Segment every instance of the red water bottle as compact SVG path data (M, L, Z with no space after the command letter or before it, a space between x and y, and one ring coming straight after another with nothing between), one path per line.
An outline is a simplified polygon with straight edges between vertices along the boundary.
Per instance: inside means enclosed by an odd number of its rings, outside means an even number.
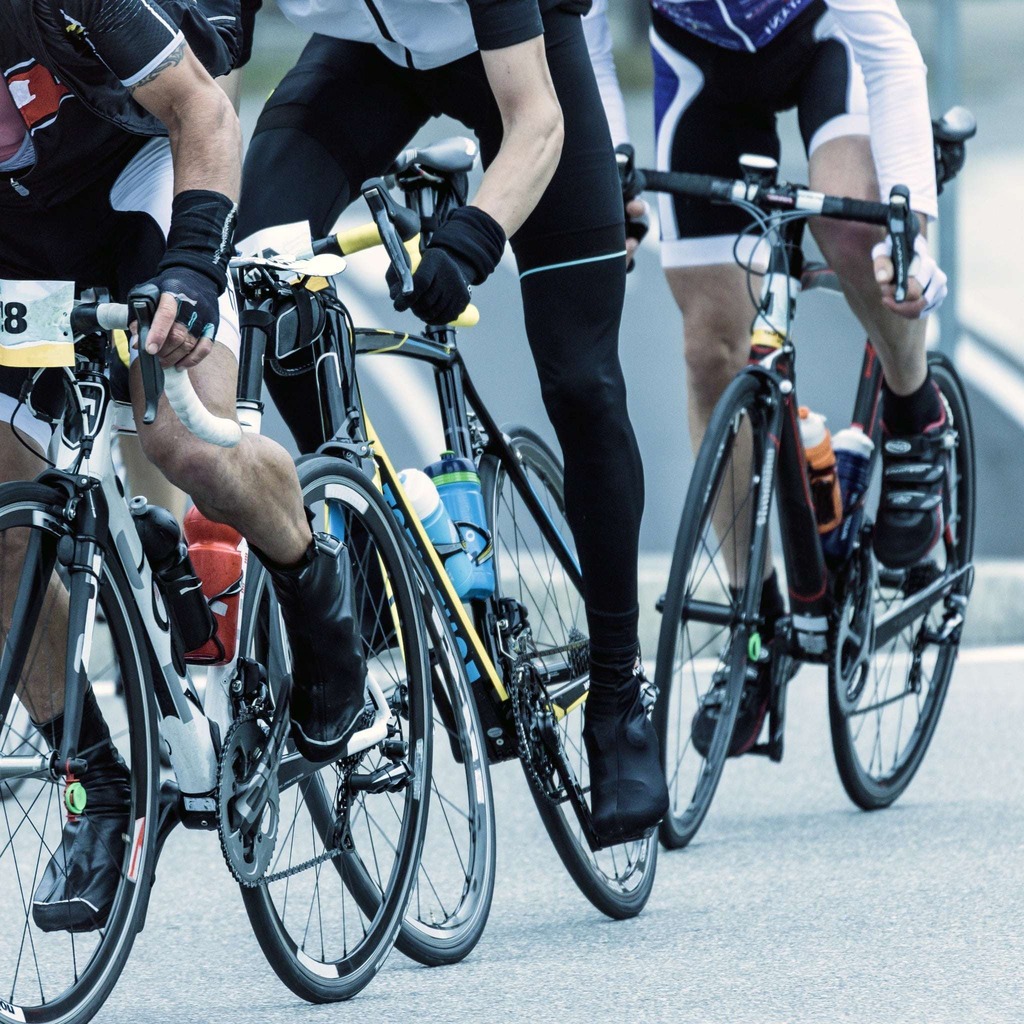
M231 527L208 519L194 507L187 512L184 522L184 532L189 548L189 554L196 574L202 582L202 589L217 622L217 631L210 641L187 655L187 662L216 665L229 663L234 657L237 647L247 551L247 547L241 535Z

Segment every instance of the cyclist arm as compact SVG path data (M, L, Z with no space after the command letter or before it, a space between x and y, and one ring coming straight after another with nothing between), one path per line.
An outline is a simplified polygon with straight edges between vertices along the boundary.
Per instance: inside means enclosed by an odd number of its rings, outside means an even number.
M937 199L932 132L926 81L927 70L916 42L895 0L826 0L837 22L850 41L856 60L863 72L867 87L872 150L882 197L886 197L896 183L909 186L913 208L929 220L937 216Z
M208 74L189 47L183 42L157 68L131 88L132 95L138 103L162 122L167 129L174 163L174 195L187 191L199 189L218 192L237 202L239 192L241 169L241 130L230 99Z
M624 99L618 79L613 52L613 41L607 15L608 0L594 0L590 10L583 18L582 22L592 65L611 134L613 147L630 142Z
M473 203L499 223L507 236L514 234L537 205L553 175L560 157L563 135L562 113L548 69L542 34L500 49L480 50L486 76L498 106L503 126L503 139L499 150L484 176Z
M926 82L927 70L918 47L894 0L825 0L852 45L854 56L863 71L867 88L872 152L883 200L895 184L906 184L910 190L912 207L920 214L920 232L908 298L904 303L895 302L894 267L884 245L875 248L873 264L885 307L912 320L937 307L945 293L945 277L928 250L926 239L928 221L937 216L937 195L933 143Z
M149 352L160 355L163 365L187 368L199 364L212 350L218 319L216 298L226 287L225 273L240 185L241 157L241 135L238 119L231 102L206 71L189 47L184 44L131 89L134 99L167 127L174 168L174 204L168 242L158 281L162 293L146 346ZM197 327L187 328L181 317L184 306L175 296L182 293L196 298ZM184 260L178 261L176 249L184 251Z

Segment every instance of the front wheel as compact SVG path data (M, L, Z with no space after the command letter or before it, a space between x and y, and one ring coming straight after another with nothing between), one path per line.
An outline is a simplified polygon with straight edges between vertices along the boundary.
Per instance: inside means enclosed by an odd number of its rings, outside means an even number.
M107 553L98 564L98 610L89 643L78 642L87 677L128 774L124 826L107 852L117 870L113 901L100 929L85 931L50 930L55 922L38 922L33 906L47 865L64 874L62 833L68 828L64 780L39 771L26 776L24 763L50 753L50 746L32 726L25 705L9 699L0 709L0 930L0 1020L84 1024L102 1008L122 970L144 918L157 850L157 732L148 647L132 589L115 559ZM9 679L19 691L27 686L37 707L63 707L69 627L69 578L56 559L58 541L71 534L63 514L66 496L44 485L21 482L0 486L0 692ZM82 820L89 818L89 771L83 777L86 801ZM115 696L115 681L121 679L122 697ZM88 761L90 751L78 751Z
M758 377L742 372L730 385L715 407L698 454L679 526L662 614L655 679L660 694L654 713L670 797L670 809L661 826L661 841L670 849L684 847L693 839L708 812L728 755L740 699L750 665L751 630L741 620L748 593L760 591L764 566L750 563L756 525L755 509L767 504L761 472L768 440Z
M835 761L844 789L856 805L868 811L889 806L905 791L921 764L938 723L959 649L963 620L970 594L975 523L975 451L970 412L964 387L951 363L939 354L931 354L928 363L949 415L954 443L946 460L951 499L943 538L928 561L909 570L893 571L877 565L869 551L861 551L847 568L834 623L829 678L829 713Z
M540 650L570 648L585 642L586 617L582 594L542 533L520 490L499 460L488 457L481 463L481 478L492 531L498 597L513 598L526 608L534 642ZM565 788L541 749L543 744L528 736L527 743L539 753L523 766L540 816L567 871L591 903L610 918L623 919L638 915L648 900L655 879L657 835L592 852ZM575 550L565 514L563 469L556 455L535 432L519 425L503 428L532 491L575 560ZM557 742L585 795L589 788L589 761L583 739L586 667L581 674L552 683L552 675L539 674L538 706L544 714L555 708ZM555 656L565 666L565 653Z
M315 527L343 540L351 565L355 605L360 615L367 674L385 698L391 715L388 736L368 749L295 780L293 766L301 760L289 743L281 768L279 820L272 859L261 884L242 888L243 900L255 934L272 968L293 992L312 1003L350 999L373 979L395 943L417 875L427 822L432 749L431 686L420 606L395 517L368 477L340 459L317 456L302 461L298 468L304 503L315 513ZM278 606L265 571L252 558L247 576L241 650L265 666L274 692L290 669L290 655ZM367 786L370 778L392 777L394 784Z

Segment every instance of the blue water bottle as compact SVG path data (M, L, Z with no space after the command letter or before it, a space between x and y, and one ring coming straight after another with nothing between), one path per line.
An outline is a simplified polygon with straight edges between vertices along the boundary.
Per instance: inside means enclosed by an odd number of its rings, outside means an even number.
M458 457L451 451L442 453L441 460L425 467L425 472L433 481L444 505L458 529L474 568L473 579L470 588L464 596L468 599L485 598L493 593L495 586L493 552L479 476L472 460Z
M420 520L428 537L438 553L455 590L460 599L467 599L474 582L474 565L464 546L459 532L440 497L434 482L423 472L417 469L407 469L399 472L399 480L413 509Z
M874 449L873 441L858 427L850 427L838 432L833 438L833 447L836 459L836 470L842 496L843 516L840 526L821 538L824 552L829 565L836 566L842 564L851 554L860 530L864 512L863 501L870 483L871 456Z

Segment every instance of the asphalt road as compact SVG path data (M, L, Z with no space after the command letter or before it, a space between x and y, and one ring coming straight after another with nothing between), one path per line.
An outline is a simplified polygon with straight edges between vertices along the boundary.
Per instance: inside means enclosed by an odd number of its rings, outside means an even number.
M823 672L804 671L790 693L786 759L778 766L749 758L730 764L705 826L691 849L661 856L653 898L639 919L621 924L605 920L576 892L547 840L516 765L494 770L499 835L496 897L488 929L470 959L455 967L428 971L394 952L376 980L351 1004L308 1007L284 989L262 958L212 835L175 832L163 852L148 921L115 993L97 1020L103 1024L334 1022L379 1020L587 1022L633 1020L685 1022L987 1022L1024 1021L1021 834L1024 815L1024 768L1017 752L1024 697L1021 650L969 653L958 669L931 751L911 789L892 810L869 815L855 810L840 789L829 748Z

